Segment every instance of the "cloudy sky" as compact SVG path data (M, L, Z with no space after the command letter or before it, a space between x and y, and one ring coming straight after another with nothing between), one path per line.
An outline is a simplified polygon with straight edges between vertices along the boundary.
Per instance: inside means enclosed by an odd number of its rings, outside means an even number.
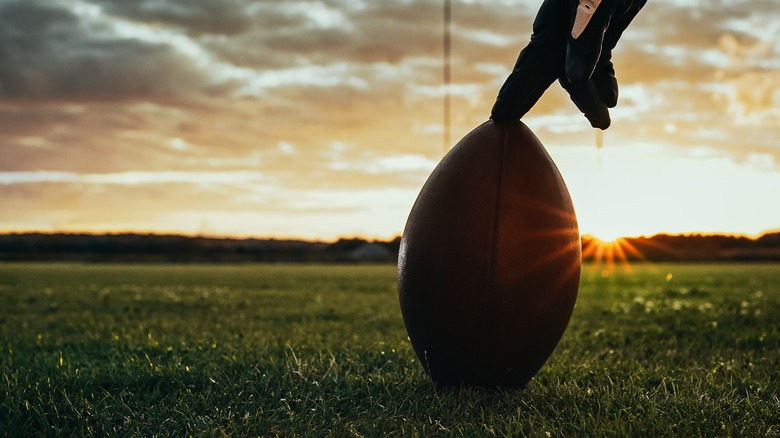
M417 192L442 155L442 0L133 0L0 0L0 231L131 231L243 236L303 237L328 240L343 236L387 238L400 234ZM602 236L697 232L758 233L780 228L780 7L776 0L650 0L618 45L614 57L622 95L600 150L595 133L556 83L524 119L554 157L572 193L582 232ZM452 139L457 140L486 119L497 91L529 36L539 0L452 0Z

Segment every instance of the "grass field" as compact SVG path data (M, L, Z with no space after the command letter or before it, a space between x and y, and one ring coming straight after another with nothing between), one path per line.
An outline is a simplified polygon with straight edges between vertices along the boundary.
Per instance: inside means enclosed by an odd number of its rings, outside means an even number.
M621 268L612 273L586 265L578 302L568 330L552 357L525 390L508 392L473 389L437 390L428 382L408 342L397 302L394 266L315 266L267 265L226 266L0 264L0 436L93 435L378 436L780 436L780 264L720 265L634 265L630 273Z

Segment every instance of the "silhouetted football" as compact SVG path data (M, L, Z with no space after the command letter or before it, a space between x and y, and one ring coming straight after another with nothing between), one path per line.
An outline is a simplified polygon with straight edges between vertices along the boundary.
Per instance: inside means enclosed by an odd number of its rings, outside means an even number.
M571 316L578 291L581 263L581 249L578 225L569 193L557 168L536 136L521 122L498 124L488 120L461 140L442 160L425 183L411 211L404 231L399 258L399 299L404 320L411 343L424 368L436 383L511 388L524 386L548 359L562 336Z

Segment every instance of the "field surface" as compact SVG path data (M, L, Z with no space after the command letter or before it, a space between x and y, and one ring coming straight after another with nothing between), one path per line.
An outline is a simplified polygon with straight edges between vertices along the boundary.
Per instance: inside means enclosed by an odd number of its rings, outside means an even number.
M237 266L0 264L0 435L161 436L379 436L780 436L780 264L712 265L633 265L630 272L620 266L613 272L585 265L578 302L570 326L550 360L524 390L505 392L469 388L441 390L429 383L407 340L397 300L395 266L241 265Z

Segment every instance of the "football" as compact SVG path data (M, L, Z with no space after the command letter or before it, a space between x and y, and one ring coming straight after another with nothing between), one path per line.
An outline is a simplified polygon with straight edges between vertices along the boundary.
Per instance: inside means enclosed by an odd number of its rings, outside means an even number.
M559 342L571 317L578 291L581 265L581 245L576 216L568 190L556 166L539 140L522 122L498 123L487 121L468 134L442 159L423 186L410 213L402 236L398 270L398 294L404 322L414 350L431 379L439 384L510 388L523 387L540 370Z

